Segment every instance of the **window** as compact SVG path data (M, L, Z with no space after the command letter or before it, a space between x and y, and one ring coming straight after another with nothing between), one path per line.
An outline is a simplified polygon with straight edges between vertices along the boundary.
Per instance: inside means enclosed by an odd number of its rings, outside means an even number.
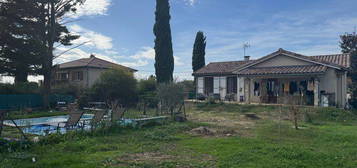
M232 93L236 94L237 92L237 77L227 77L227 92L228 94Z
M68 78L68 73L57 73L56 75L56 79L59 80L67 80Z
M74 71L76 72L72 72L72 81L79 81L83 80L83 71Z

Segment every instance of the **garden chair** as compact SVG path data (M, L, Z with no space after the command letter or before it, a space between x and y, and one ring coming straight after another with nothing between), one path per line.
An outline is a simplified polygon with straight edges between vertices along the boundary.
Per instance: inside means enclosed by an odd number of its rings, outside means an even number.
M91 121L91 125L94 126L101 122L103 120L105 113L106 115L106 110L102 109L104 110L97 110L94 115Z
M69 117L67 121L65 123L64 128L72 128L78 125L80 120L84 113L84 111L79 111L78 106L77 104L70 104L68 107L69 113ZM58 123L58 128L62 127L59 125L62 123Z

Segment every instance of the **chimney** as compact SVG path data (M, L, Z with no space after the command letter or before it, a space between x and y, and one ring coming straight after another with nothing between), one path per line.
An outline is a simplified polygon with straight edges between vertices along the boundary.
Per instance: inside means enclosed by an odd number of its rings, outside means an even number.
M92 54L91 53L90 58L95 58L95 56L96 55Z
M250 60L250 56L244 56L244 61L249 61Z

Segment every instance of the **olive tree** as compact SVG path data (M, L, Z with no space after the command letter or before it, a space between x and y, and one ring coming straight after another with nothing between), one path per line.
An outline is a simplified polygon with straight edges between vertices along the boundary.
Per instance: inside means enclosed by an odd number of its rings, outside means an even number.
M174 115L174 113L179 112L184 102L184 98L185 96L184 92L184 88L182 84L172 83L162 83L161 85L160 83L157 89L157 95L160 102L161 108L161 109L165 109L167 113L169 113L172 115Z
M136 86L137 82L132 73L119 69L112 69L103 73L93 86L92 89L93 95L98 99L102 101L104 101L108 103L113 102L115 101L124 106L126 106L131 105L135 103L137 99L137 95Z

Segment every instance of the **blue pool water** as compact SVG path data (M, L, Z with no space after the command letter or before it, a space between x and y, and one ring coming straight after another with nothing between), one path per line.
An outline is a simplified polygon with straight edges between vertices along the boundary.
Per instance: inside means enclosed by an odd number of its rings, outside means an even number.
M68 115L62 115L62 116L42 117L38 118L20 119L14 120L15 123L20 127L21 127L24 133L40 135L44 135L58 132L61 133L66 133L67 130L64 128L58 128L57 130L58 123L63 123L67 121L69 117ZM89 120L93 118L93 114L84 114L81 118L81 120ZM15 127L15 125L12 121L8 120L4 120L4 125ZM88 129L91 127L87 126L83 129Z
M20 119L14 120L16 124L20 127L32 126L37 125L41 125L41 124L57 126L59 122L60 123L65 122L67 121L69 116L67 115L60 115L62 116L58 116L44 117L36 118ZM81 120L85 120L92 119L93 115L94 114L84 114L81 119ZM4 120L4 125L11 126L15 126L12 121L8 120Z

